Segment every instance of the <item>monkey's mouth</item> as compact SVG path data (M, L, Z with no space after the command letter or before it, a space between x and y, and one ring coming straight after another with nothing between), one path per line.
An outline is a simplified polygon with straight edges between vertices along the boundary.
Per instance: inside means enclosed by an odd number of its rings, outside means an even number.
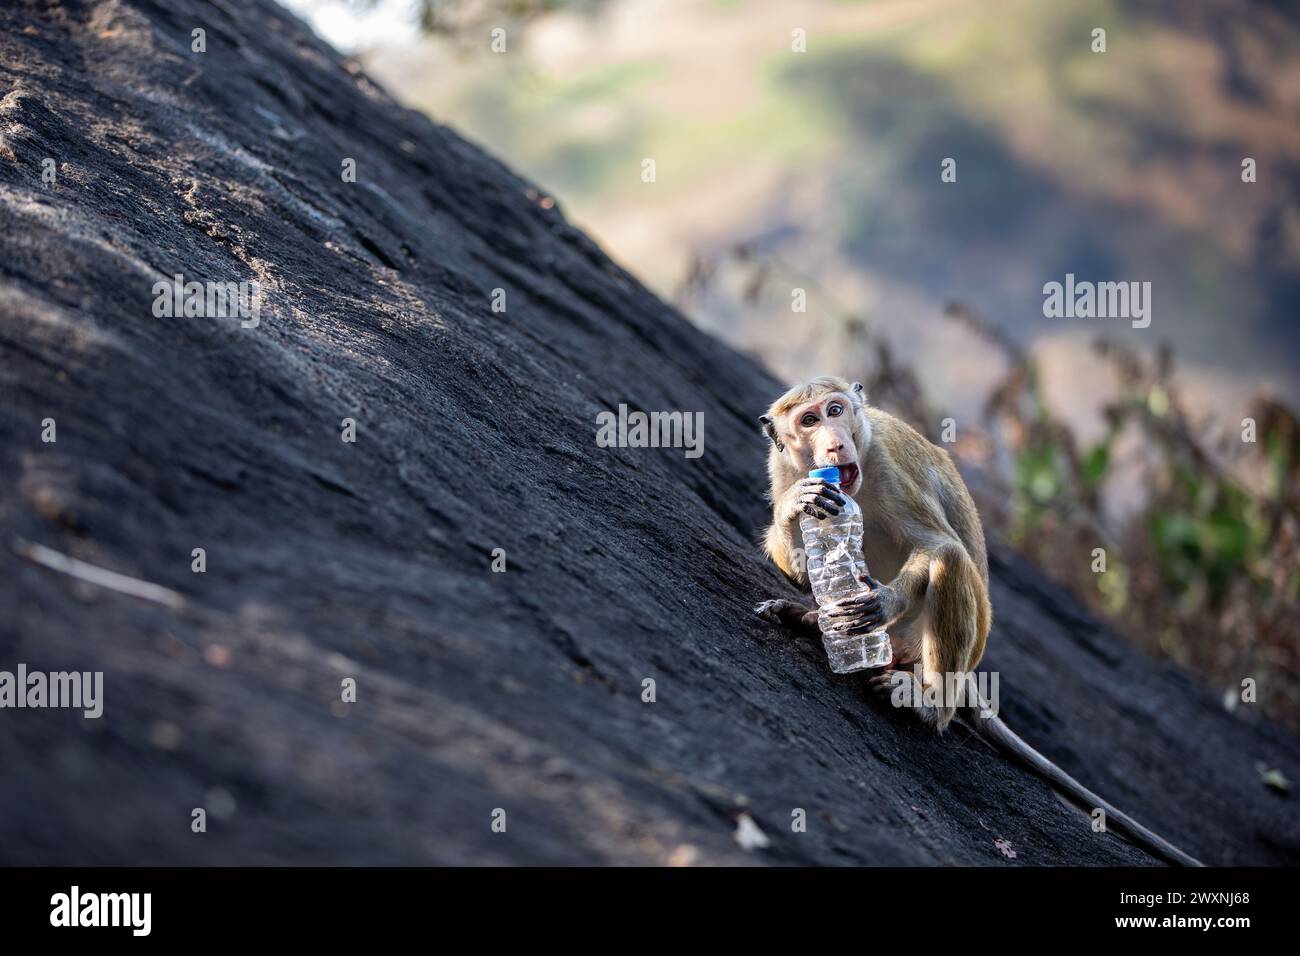
M839 486L846 490L853 487L859 476L859 466L856 464L842 464L838 466L840 473L840 479Z

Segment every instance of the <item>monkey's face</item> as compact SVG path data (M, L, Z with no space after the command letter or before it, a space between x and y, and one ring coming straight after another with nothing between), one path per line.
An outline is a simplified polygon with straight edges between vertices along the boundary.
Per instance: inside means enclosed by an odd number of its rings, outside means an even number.
M841 472L840 487L851 496L860 489L862 479L853 427L855 415L854 405L849 395L839 392L830 392L792 410L785 424L787 450L804 470L831 465L838 467Z

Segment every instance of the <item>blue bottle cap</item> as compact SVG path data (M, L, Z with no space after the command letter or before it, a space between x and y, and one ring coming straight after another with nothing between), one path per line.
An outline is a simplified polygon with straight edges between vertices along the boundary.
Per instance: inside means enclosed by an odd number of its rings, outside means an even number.
M828 466L814 469L809 472L809 477L821 479L831 483L838 484L840 481L840 469L836 466Z

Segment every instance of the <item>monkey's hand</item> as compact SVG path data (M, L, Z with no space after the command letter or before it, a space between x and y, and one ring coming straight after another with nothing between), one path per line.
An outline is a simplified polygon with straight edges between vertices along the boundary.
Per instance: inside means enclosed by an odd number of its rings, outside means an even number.
M848 635L868 633L884 627L901 617L905 609L903 599L894 588L880 583L869 575L863 575L858 579L870 587L869 593L844 601L829 610L821 612L821 616L829 621L834 631Z
M823 479L806 477L792 484L782 496L776 509L778 520L789 523L796 521L802 512L820 520L830 515L839 515L845 503L842 494L835 485L827 482Z

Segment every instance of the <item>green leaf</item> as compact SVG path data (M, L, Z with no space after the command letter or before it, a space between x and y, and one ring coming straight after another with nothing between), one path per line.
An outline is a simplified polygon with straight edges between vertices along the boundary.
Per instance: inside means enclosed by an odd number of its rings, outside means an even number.
M1108 468L1110 461L1110 452L1108 444L1101 444L1094 447L1085 457L1082 463L1082 472L1085 483L1090 487L1096 487L1103 477Z

